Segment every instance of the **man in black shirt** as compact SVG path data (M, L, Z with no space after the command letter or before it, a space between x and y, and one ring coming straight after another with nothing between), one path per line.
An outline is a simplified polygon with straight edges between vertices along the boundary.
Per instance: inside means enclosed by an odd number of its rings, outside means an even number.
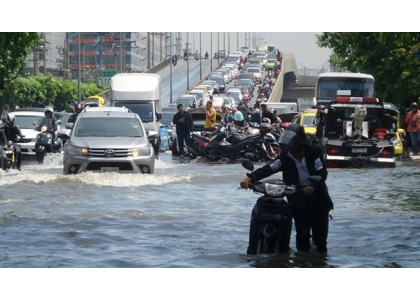
M262 113L261 120L265 119L263 118L268 118L270 120L271 124L275 124L277 121L277 117L272 112L268 110L267 105L264 103L262 103L261 106Z
M175 126L176 124L176 131L179 149L179 157L182 158L184 157L184 140L187 145L190 141L190 134L193 130L193 120L191 114L186 111L185 110L182 104L178 104L177 107L178 111L174 116L172 121Z

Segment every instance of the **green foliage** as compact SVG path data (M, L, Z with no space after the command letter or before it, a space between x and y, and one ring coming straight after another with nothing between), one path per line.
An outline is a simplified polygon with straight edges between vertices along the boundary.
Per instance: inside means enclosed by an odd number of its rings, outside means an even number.
M43 37L43 34L32 32L1 32L0 35L0 90L15 78L16 78L24 64L26 57L30 53Z
M416 58L415 53L420 47L420 33L412 32L400 33L402 32L384 32L386 33L375 32L371 33L367 32L346 32L342 33L332 32L325 32L317 36L317 42L320 47L329 48L334 51L330 58L330 63L337 66L343 70L372 74L376 80L376 85L377 97L384 101L391 102L398 105L404 102L409 102L417 99L420 94L420 61Z
M63 110L68 100L78 100L78 84L77 80L63 80L51 76L37 75L39 76L22 77L18 77L5 86L3 93L1 106L8 104L12 107L17 105L20 107L30 107L34 105L36 97L40 96L46 104L53 105L58 110ZM83 100L92 95L96 95L108 89L108 87L98 87L96 82L86 82L81 84L81 99Z

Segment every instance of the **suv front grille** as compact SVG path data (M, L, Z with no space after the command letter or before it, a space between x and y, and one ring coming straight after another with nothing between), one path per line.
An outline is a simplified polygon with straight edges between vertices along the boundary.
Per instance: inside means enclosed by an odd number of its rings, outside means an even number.
M94 157L131 157L133 152L129 149L122 149L102 148L92 148L90 149L89 150L89 156ZM107 153L108 155L105 154ZM111 154L114 153L113 155Z

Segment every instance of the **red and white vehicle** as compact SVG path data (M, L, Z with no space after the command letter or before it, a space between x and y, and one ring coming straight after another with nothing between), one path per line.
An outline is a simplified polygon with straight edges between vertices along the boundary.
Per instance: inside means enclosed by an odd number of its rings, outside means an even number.
M369 166L380 167L395 167L396 163L396 159L393 142L395 138L395 133L390 128L391 124L387 123L385 116L384 104L376 98L372 97L362 97L338 96L330 103L326 117L324 135L322 142L328 167L336 167L340 168L351 167L365 167Z

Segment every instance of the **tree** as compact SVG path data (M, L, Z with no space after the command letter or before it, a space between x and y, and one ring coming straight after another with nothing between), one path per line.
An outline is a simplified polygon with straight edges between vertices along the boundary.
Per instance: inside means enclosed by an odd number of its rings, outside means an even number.
M333 49L333 53L330 58L330 63L348 71L367 73L375 76L377 97L382 100L404 107L408 103L419 98L420 92L420 60L415 56L420 47L420 33L412 32L403 33L397 32L384 32L386 33L375 32L371 33L367 32L346 32L342 33L334 32L325 32L317 36L317 44L321 47Z
M43 37L43 34L32 32L2 32L0 35L0 96L5 85L6 85L16 78L24 64L26 58Z

